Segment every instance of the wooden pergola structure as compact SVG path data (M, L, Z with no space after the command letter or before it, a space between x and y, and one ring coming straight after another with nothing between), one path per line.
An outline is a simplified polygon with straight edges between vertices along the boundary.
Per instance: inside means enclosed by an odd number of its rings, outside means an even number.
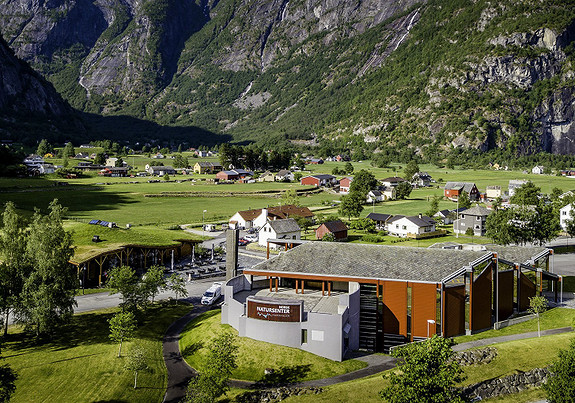
M69 263L76 267L78 276L82 281L84 287L88 284L94 284L101 287L105 279L107 270L124 265L130 266L136 269L145 270L151 266L156 264L163 265L173 252L175 258L179 259L185 256L191 255L194 246L202 242L201 240L183 239L177 239L178 244L154 246L132 244L109 250L100 252L82 260L70 260Z

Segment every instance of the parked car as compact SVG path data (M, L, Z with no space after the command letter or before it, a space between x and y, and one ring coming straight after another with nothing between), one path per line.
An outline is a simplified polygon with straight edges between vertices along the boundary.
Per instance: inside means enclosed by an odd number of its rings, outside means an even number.
M245 239L251 242L254 242L258 240L258 234L250 234L246 236Z
M240 238L238 241L238 245L241 246L245 246L251 242L249 241L248 240L244 238Z
M210 288L205 291L201 299L201 304L206 305L211 305L215 303L220 298L222 289L222 282L214 282Z

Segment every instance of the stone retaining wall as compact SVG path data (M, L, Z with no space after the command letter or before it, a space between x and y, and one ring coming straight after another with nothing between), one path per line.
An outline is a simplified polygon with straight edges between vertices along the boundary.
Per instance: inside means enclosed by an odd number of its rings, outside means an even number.
M533 370L495 379L484 381L464 388L463 393L471 400L482 400L498 396L517 393L532 387L538 387L547 382L549 371L547 368L535 368Z
M280 387L278 388L246 392L236 397L236 401L243 403L268 403L279 402L286 399L291 396L296 396L308 394L318 394L323 392L323 388L312 387L308 388L286 387Z
M455 359L460 365L465 366L473 365L486 364L490 363L497 355L497 349L493 347L485 347L485 348L473 350L469 350L461 352L455 355Z

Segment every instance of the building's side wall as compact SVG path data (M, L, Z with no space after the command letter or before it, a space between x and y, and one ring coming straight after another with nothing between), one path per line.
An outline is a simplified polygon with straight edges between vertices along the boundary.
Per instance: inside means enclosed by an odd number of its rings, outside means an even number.
M437 288L436 284L418 283L411 283L412 287L412 337L427 337L429 332L429 336L430 336L436 333L436 323L428 324L428 320L436 321L437 313Z
M341 361L343 357L343 337L342 333L343 323L343 319L342 315L334 315L310 312L307 321L301 323L303 329L307 329L307 343L301 344L301 349L336 361Z
M396 334L407 336L407 282L391 281L385 281L383 284L383 333Z
M443 294L444 302L444 311L442 317L444 322L443 327L444 337L450 337L460 335L465 333L465 309L466 305L465 300L465 285L446 287Z
M238 292L251 289L251 285L246 276L240 275L229 280L224 287L224 303L222 306L222 311L221 320L222 324L228 324L238 330L239 330L239 318L244 315L245 307L244 309L244 304L234 299L234 294Z
M492 268L488 267L481 275L474 279L471 298L471 308L472 312L471 327L472 332L488 328L492 326Z

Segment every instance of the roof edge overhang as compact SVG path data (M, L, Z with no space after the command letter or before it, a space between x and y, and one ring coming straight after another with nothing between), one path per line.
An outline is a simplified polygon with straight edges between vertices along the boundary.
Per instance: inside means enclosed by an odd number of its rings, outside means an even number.
M399 279L368 277L341 275L296 272L278 271L257 270L251 269L244 269L243 274L251 275L272 276L294 278L313 279L321 281L322 280L350 281L354 281L362 283L372 283L376 284L381 281L386 281L407 282L414 283L437 284L441 283L441 281L427 281L421 280Z

